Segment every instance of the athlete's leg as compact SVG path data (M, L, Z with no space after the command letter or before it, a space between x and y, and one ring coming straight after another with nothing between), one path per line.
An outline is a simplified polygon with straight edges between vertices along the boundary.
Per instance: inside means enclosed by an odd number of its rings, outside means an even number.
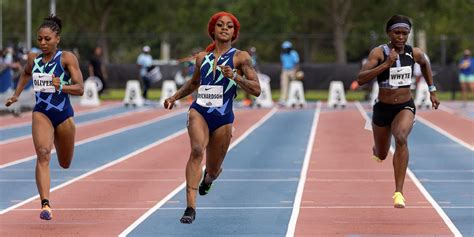
M393 162L396 188L394 192L402 192L405 177L408 164L409 157L408 142L408 136L413 126L414 118L414 113L407 109L404 109L399 112L392 123L391 127L392 131L395 141L395 150L393 158Z
M212 183L219 175L221 171L221 167L227 152L231 140L232 134L232 124L226 124L216 129L210 136L208 145L206 151L206 165L207 177L205 177L205 183Z
M33 112L32 127L32 135L36 153L37 157L36 168L35 172L37 188L41 199L49 199L50 183L50 169L49 165L51 157L51 150L53 145L54 133L54 129L52 124L48 117L44 114L40 112Z
M70 166L73 156L74 152L74 148L75 134L76 129L73 117L70 117L56 127L55 130L54 142L58 158L59 163L61 167L66 169Z
M204 156L204 152L209 141L209 133L207 124L202 115L194 109L190 109L188 116L188 133L190 138L191 152L186 168L186 190L187 206L194 208L196 207L196 194L197 190L202 174L202 170L201 164Z
M377 157L377 158L381 160L385 160L387 156L390 147L391 139L391 135L390 126L382 127L378 126L373 123L372 122L372 127L374 140L373 155Z

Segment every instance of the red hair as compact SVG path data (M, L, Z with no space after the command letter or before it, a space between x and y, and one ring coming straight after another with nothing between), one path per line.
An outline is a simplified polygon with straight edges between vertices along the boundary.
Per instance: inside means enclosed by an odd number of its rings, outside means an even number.
M208 34L211 38L214 41L206 47L206 52L210 52L214 50L215 48L215 41L214 30L218 19L224 16L228 16L232 21L234 25L234 33L231 40L233 43L237 38L239 34L240 24L240 23L236 17L232 14L227 12L221 12L215 13L210 19L208 23Z

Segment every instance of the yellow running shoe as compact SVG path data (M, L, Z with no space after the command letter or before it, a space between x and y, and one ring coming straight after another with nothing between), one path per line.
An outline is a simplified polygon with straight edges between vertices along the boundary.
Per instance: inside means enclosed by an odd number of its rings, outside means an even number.
M374 155L373 154L372 159L379 163L382 163L384 161L378 157Z
M40 215L40 218L44 220L51 220L52 218L53 217L51 207L50 209L49 205L43 205Z
M402 193L400 192L395 192L392 198L394 199L394 207L397 208L405 208L405 198L404 198Z

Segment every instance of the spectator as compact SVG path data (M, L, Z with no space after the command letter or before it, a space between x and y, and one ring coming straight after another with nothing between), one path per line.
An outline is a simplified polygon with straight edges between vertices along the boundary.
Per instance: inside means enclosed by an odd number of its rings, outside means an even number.
M142 53L138 56L137 60L137 64L140 68L139 75L140 80L143 81L143 95L144 99L148 99L148 90L150 86L151 82L151 80L147 75L148 71L152 68L153 59L151 55L150 54L150 47L147 45L145 45L142 50Z
M290 80L296 80L296 73L299 68L299 55L296 50L293 49L292 43L288 41L284 41L281 46L282 48L282 52L280 56L281 63L282 69L281 68L280 87L281 87L280 104L284 104L286 102L288 95L288 89Z
M458 66L459 70L459 78L461 89L462 94L463 106L465 106L467 102L469 91L470 89L471 94L474 94L474 58L471 57L471 52L469 49L465 49L463 55L463 57L460 62Z
M99 96L103 93L106 88L106 84L107 78L108 78L106 69L103 63L102 62L102 57L103 53L102 48L98 46L94 49L94 53L92 57L89 61L88 69L89 71L89 76L91 77L95 77L99 80L97 80L98 90Z

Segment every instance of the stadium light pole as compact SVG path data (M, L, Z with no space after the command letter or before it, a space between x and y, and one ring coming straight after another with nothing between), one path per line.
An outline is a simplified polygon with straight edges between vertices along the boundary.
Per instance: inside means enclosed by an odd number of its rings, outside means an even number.
M29 52L31 49L31 0L26 0L26 40L25 38L26 44L26 48Z

